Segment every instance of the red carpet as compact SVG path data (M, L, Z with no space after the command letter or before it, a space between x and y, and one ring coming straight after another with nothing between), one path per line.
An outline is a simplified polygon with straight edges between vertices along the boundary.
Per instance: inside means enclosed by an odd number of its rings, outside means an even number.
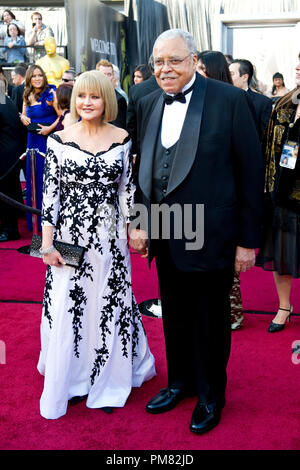
M266 330L273 315L246 313L243 328L232 335L232 351L228 371L227 403L219 426L203 436L193 435L188 428L195 399L186 399L175 409L162 415L152 416L145 413L145 404L150 397L166 385L166 369L161 319L142 316L151 349L156 359L157 377L132 392L125 407L114 411L110 416L101 411L86 408L84 402L69 408L67 415L55 421L44 420L39 413L39 400L44 382L36 368L39 352L39 327L41 311L41 304L18 302L29 301L41 302L45 269L40 261L7 248L16 248L29 244L30 238L23 228L21 241L2 243L0 247L0 344L6 345L6 363L2 365L0 355L0 449L20 449L151 450L298 450L300 446L300 365L292 363L291 346L295 340L300 340L300 317L295 315L282 333L271 335ZM276 295L271 274L258 269L242 275L242 291L245 310L273 312L277 309ZM155 268L148 272L146 261L133 253L133 286L138 302L158 296ZM296 313L300 312L299 280L293 286L292 302Z

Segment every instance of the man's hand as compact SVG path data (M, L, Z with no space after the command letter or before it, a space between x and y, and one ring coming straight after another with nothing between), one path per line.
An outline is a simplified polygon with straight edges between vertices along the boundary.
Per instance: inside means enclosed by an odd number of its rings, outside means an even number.
M129 242L132 249L141 254L143 258L147 258L148 256L147 240L148 238L147 233L142 230L134 229L130 231L130 240Z
M238 245L236 250L235 265L235 271L238 272L244 272L252 268L255 264L255 260L256 258L255 253L255 249L244 248L239 246Z

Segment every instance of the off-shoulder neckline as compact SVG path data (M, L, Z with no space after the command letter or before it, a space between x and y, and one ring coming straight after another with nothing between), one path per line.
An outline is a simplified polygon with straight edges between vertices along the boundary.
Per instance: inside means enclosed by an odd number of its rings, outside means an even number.
M69 141L63 142L59 135L55 134L51 134L50 138L51 137L55 140L63 145L65 145L70 146L79 150L85 153L94 157L96 157L108 152L114 148L120 145L125 145L130 139L130 135L127 135L123 141L124 142L120 142L112 143L111 145L107 150L103 150L98 152L95 154L87 150L81 148L77 143L73 141Z

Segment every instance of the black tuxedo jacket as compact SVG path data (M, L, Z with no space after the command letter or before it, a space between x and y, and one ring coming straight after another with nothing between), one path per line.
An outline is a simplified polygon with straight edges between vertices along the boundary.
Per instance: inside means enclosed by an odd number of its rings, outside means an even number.
M12 100L15 104L17 108L19 113L22 113L23 103L23 97L25 84L21 84L21 85L14 87L12 94ZM23 151L25 151L27 146L27 127L23 125L22 124L21 138Z
M127 110L126 123L127 130L132 140L132 152L134 155L137 151L136 139L137 137L137 105L139 100L145 96L158 89L162 92L157 83L156 79L153 74L150 78L139 84L132 86L129 90L129 97Z
M23 152L21 136L22 136L23 126L19 118L17 107L7 95L5 99L5 104L0 104L0 176L6 173L21 155Z
M126 116L127 104L125 99L116 89L115 91L117 100L118 108L118 113L117 117L113 122L112 120L112 124L120 128L126 129Z
M244 91L223 82L204 78L197 73L193 92L177 147L166 195L163 202L169 205L178 204L184 209L184 205L204 204L204 246L197 251L186 249L186 242L190 241L184 236L179 240L171 236L169 243L171 255L177 267L184 271L221 269L231 266L234 261L236 246L255 248L259 246L264 184L264 166L259 139L253 117L248 104L248 96ZM150 215L152 192L152 173L155 145L159 134L164 103L160 89L139 100L137 117L140 124L138 131L138 144L141 158L138 179L138 188L135 202L145 204ZM149 263L153 257L153 245L149 236ZM149 234L151 233L151 220L149 220ZM195 224L195 214L192 222Z
M24 84L21 84L21 85L14 87L14 88L12 92L12 99L16 105L18 109L19 112L22 113L23 101L24 88Z
M272 111L272 101L271 99L248 88L247 93L251 100L253 104L257 121L257 127L259 135L260 141L262 142L264 135L265 130L268 124Z

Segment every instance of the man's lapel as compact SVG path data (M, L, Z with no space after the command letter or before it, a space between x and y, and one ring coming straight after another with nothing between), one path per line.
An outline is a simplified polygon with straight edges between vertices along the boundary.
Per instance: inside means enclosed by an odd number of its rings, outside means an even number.
M152 172L154 155L159 131L161 123L163 108L164 106L163 95L161 94L152 112L148 123L143 141L141 152L141 159L139 173L139 184L142 191L146 197L150 200L152 189Z
M167 195L177 187L187 176L193 164L195 158L198 145L205 97L207 84L207 80L196 73L196 79L195 84L181 133L177 146L166 195Z

